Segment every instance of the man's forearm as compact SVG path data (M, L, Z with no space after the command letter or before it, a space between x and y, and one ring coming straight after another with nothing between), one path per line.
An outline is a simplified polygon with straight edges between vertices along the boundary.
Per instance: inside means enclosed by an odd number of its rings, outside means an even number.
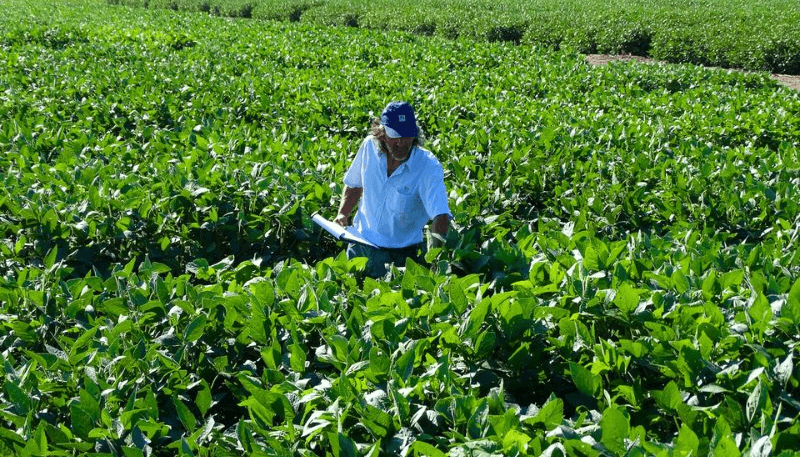
M349 225L350 216L358 203L363 193L363 188L355 188L345 187L341 202L336 219L336 222L344 226Z

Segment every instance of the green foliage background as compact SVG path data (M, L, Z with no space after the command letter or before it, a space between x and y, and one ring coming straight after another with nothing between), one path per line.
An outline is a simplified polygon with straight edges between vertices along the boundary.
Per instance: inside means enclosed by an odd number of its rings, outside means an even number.
M584 53L634 54L664 61L800 75L800 6L795 0L771 0L760 2L749 0L672 0L655 2L650 0L624 0L604 1L566 0L557 2L546 0L418 0L399 2L392 0L107 0L111 3L202 12L219 15L387 30L398 30L424 35L522 43L553 49L569 48Z
M574 49L556 52L531 46L289 22L263 22L164 9L135 9L103 2L5 2L0 35L0 135L2 186L0 201L0 359L2 366L0 453L7 455L707 455L793 455L798 437L798 380L794 353L800 333L800 211L800 96L760 74L743 74L678 65L590 67ZM351 261L309 221L311 213L333 214L342 190L341 178L372 117L392 98L413 102L432 149L443 163L455 221L445 249L430 251L426 265L399 266L381 281L358 279L362 261Z

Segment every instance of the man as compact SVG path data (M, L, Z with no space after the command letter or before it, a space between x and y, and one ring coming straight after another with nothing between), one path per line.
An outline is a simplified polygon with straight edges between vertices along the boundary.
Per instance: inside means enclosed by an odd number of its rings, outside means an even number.
M367 257L366 275L379 278L385 274L387 262L402 265L409 256L420 262L420 250L424 251L423 228L432 219L432 246L440 246L446 236L452 216L449 207L442 166L430 151L422 148L424 141L412 107L406 102L395 101L388 104L378 119L373 119L371 133L362 143L344 179L345 189L335 222L344 227L350 225L350 215L357 204L358 210L352 224L364 238L382 249L352 244L347 249L348 258Z

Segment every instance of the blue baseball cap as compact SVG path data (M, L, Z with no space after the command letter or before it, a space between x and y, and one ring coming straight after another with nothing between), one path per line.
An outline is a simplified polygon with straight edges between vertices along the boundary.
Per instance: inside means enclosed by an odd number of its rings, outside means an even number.
M393 101L386 106L381 115L381 121L387 134L390 138L411 137L418 137L418 132L417 125L413 108L408 103L400 101Z

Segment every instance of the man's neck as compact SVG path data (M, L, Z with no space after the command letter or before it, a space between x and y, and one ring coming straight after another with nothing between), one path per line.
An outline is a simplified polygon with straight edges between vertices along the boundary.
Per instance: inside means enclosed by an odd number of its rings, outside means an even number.
M409 150L407 154L404 159L399 159L395 158L392 154L388 153L386 154L387 160L387 177L392 175L394 171L398 168L404 163L408 161L414 148L413 149L413 145Z

